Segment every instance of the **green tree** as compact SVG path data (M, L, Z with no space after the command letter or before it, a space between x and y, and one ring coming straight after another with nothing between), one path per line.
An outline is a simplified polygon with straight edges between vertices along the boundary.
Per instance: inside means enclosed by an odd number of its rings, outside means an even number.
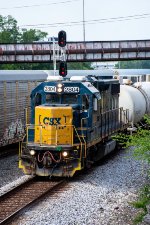
M1 14L0 17L0 43L13 43L18 42L18 41L20 38L20 34L19 29L17 25L17 21L11 16L9 15L5 17L4 18Z
M150 60L135 60L131 61L122 61L116 64L116 67L122 69L149 69L150 67Z
M30 42L43 40L47 35L47 33L39 30L33 29L28 29L30 30L24 29L20 30L17 24L17 22L11 15L4 17L1 14L0 17L0 43L17 43L19 42L24 43L22 42L26 43ZM17 64L14 64L0 65L0 69L6 69L10 70L21 69L44 69L48 69L52 68L52 65L44 63L43 64L39 63L30 64L28 63L21 63Z
M91 70L92 69L91 64L90 62L82 62L78 63L72 62L74 63L68 63L67 65L68 69L73 70Z
M20 42L29 43L27 42L39 41L43 41L44 39L48 34L48 33L40 31L41 30L32 29L28 30L24 28L25 29L22 29L21 33Z

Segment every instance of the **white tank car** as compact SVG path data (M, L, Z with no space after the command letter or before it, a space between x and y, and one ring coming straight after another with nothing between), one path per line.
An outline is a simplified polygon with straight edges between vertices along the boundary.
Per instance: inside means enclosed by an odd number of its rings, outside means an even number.
M146 104L146 114L149 114L150 116L150 82L137 82L132 86L134 86L142 93L145 98Z
M126 85L120 85L120 92L119 103L119 107L123 107L123 109L129 109L129 121L136 123L140 121L146 112L146 101L144 95L136 88L132 86Z

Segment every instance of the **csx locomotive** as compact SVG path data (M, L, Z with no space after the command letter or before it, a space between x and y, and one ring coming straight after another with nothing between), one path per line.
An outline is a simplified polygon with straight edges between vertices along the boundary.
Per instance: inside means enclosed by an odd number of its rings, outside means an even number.
M21 145L19 157L19 167L22 168L25 174L32 174L40 176L52 176L71 177L78 171L90 166L93 162L97 161L115 149L116 141L111 138L112 134L125 129L128 125L128 110L123 110L123 108L119 108L119 101L120 85L118 80L108 77L90 75L88 76L74 76L70 78L63 78L60 76L49 76L47 80L36 87L31 94L31 116L30 123L26 123L26 135Z

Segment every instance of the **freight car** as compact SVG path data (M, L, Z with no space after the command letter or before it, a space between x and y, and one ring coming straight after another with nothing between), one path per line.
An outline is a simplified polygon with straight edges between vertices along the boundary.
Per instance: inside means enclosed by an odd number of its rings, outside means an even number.
M0 73L0 146L2 146L17 142L22 139L22 138L24 134L24 127L25 123L24 116L24 108L30 105L30 91L47 78L47 72L41 71L17 71L5 70L1 70Z
M137 82L132 85L121 85L120 87L119 106L119 107L123 107L125 109L129 109L129 121L131 121L133 125L134 125L141 121L144 115L145 114L150 115L150 82Z
M89 166L93 163L114 150L116 143L111 137L113 134L125 129L129 126L129 113L128 109L119 108L119 100L120 86L119 81L108 76L98 76L90 75L88 76L74 76L70 78L63 78L59 76L49 76L47 80L36 87L31 93L31 115L30 124L26 124L26 137L21 145L19 157L19 167L22 168L25 174L34 174L40 176L58 176L69 177L73 176L75 172Z

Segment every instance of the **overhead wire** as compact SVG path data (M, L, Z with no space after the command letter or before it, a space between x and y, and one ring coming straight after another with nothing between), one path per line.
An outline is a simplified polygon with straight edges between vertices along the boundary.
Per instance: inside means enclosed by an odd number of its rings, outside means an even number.
M145 13L145 14L132 15L123 17L124 16L118 17L106 18L90 20L86 20L84 21L86 25L88 25L100 23L106 23L115 22L126 21L131 20L142 19L150 17L150 14L149 13ZM30 27L43 28L52 27L63 26L61 25L66 26L79 26L83 24L83 22L81 19L80 21L64 22L53 23L43 24L45 23L39 24L34 24L30 25L30 24L21 25L20 27Z
M43 4L38 4L28 5L18 6L10 7L6 7L0 8L0 10L13 9L29 8L34 7L38 7L51 5L64 4L74 2L81 1L79 0L67 0L65 1L55 2Z
M98 19L90 20L85 20L84 22L86 25L90 25L100 23L108 23L132 20L143 19L150 17L150 15L149 13L145 13L145 14L132 15L126 16L107 18ZM81 21L63 22L52 23L44 24L30 24L20 25L20 27L28 27L45 28L50 27L65 26L79 26L83 25L83 23L82 19ZM45 4L39 4L29 5L19 6L4 8L0 8L1 9L18 9L22 8L37 7L51 5L63 4L80 1L82 0L65 0L67 1L53 2Z

